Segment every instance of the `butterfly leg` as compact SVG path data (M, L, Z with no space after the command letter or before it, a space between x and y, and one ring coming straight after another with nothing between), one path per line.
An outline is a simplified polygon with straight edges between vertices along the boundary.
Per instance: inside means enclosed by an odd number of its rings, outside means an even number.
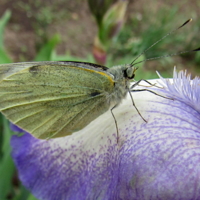
M131 91L129 89L130 98L131 96L132 103L138 113L143 120L147 123L147 122L143 117L136 106L134 102L133 98L131 94Z
M131 86L130 89L132 89L137 86L138 86L141 81L143 81L147 83L151 86L155 86L155 84L153 84L146 80L142 79L138 81ZM157 87L157 86L156 85L156 87Z
M114 119L116 127L117 133L117 144L119 141L119 133L118 128L117 121L114 115L113 110L115 108L119 105L117 104L112 108L111 109L111 113Z
M145 91L150 92L156 95L167 99L174 100L174 99L169 97L163 96L155 92L148 89L139 89L135 90L131 90L131 92L140 92Z
M132 92L147 91L152 93L156 95L167 99L174 100L173 98L166 97L159 94L150 90L146 89L139 89L135 90L130 90L129 93ZM137 86L138 86L141 81L143 81L147 83L152 86L154 86L159 88L161 87L154 85L156 84L153 84L146 80L142 79L138 81L131 86L130 89L132 89Z

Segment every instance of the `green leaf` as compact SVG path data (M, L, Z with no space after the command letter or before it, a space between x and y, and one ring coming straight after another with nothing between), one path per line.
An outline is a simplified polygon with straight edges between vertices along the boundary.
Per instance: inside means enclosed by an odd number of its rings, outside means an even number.
M11 11L7 10L1 18L0 21L0 48L3 48L3 31L4 33L5 26L9 20L11 16Z
M72 57L68 51L65 55L57 55L56 52L53 51L51 56L51 60L54 61L77 61L88 62L88 59L86 58L82 58L73 56ZM89 62L94 62L94 60L93 60ZM91 56L92 58L92 55Z
M21 183L19 189L18 187L17 196L16 194L14 198L11 199L14 200L27 200L27 199L30 195L30 193Z
M4 155L2 162L1 160L0 172L1 176L0 181L0 199L6 199L6 197L10 191L11 193L12 189L13 191L12 178L15 168L13 161L10 154L11 151L9 149L6 154L7 155Z
M13 62L12 61L9 56L8 56L3 48L0 48L0 64L9 63Z
M31 194L28 198L27 200L39 200Z
M2 135L3 131L3 116L4 115L0 114L0 163L2 158L3 158L3 148L2 150L3 143L3 138L4 140L3 135L3 133Z
M3 141L2 150L3 156L0 162L0 172L1 176L0 181L0 199L6 199L7 194L13 190L12 179L15 168L13 161L11 157L11 152L10 139L12 135L12 131L10 131L9 126L8 119L7 121L4 117L3 120L4 127L3 134Z
M49 42L42 47L34 60L37 61L47 61L51 60L51 55L56 45L60 42L60 38L59 34L57 34L52 37L54 38L51 38Z
M11 137L13 134L13 133L10 129L9 125L9 121L3 116L2 115L3 127L3 139L2 152L5 154L7 154L8 151L11 151L10 142Z

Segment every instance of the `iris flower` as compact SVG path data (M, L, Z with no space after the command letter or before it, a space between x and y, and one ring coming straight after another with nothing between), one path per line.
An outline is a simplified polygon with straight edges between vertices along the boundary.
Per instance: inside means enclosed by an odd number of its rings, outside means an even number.
M117 108L113 110L119 129L120 138L118 144L116 137L116 127L110 111L105 113L93 121L86 127L80 131L68 136L61 138L46 140L36 139L27 132L22 136L13 136L11 141L12 149L12 156L17 167L20 179L25 186L39 199L48 200L118 200L116 199L127 200L133 199L142 200L160 200L171 199L176 200L200 199L200 105L200 80L197 76L193 81L186 73L182 71L177 74L175 69L173 79L165 79L160 76L159 83L164 88L148 88L155 92L174 99L172 100L160 97L149 92L133 92L132 95L136 105L142 115L147 120L147 124L143 121L134 108L129 95Z

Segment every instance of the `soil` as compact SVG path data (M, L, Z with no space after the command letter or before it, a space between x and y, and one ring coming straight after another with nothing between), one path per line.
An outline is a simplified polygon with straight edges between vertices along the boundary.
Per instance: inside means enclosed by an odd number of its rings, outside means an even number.
M65 0L65 2L58 3L60 8L59 10L61 17L52 20L51 24L47 24L47 28L45 27L47 38L51 38L54 34L59 33L61 37L61 43L57 45L56 50L58 54L65 54L66 50L75 56L84 57L91 51L94 37L97 32L97 28L96 23L90 12L88 5L86 0L80 1L71 1ZM19 0L11 4L11 1L4 2L0 2L0 13L2 16L4 12L8 9L12 11L12 15L7 26L5 30L4 39L5 48L10 55L13 61L16 62L22 60L30 61L33 60L36 54L37 44L39 40L40 35L35 30L34 26L37 26L40 30L42 27L41 21L36 21L35 17L27 16L28 11L20 7L18 3L23 1ZM33 16L34 12L42 12L38 8L36 11L32 8L30 8L31 15ZM51 12L50 15L56 15L56 12ZM45 0L43 0L41 4L45 4ZM51 5L45 5L49 7Z

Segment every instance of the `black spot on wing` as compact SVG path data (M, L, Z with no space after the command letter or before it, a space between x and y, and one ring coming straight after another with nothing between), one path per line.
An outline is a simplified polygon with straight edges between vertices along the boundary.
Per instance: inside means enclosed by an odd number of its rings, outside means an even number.
M101 94L100 92L93 92L89 95L92 97L93 97L97 96Z
M29 72L34 75L37 75L39 72L39 66L33 66L29 68Z

